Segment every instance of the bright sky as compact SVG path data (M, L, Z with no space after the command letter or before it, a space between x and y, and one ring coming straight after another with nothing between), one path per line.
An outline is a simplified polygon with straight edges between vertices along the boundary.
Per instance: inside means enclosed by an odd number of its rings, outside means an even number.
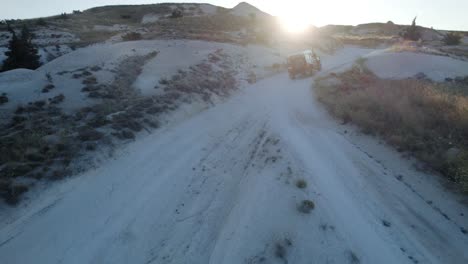
M274 0L250 0L249 3L273 15L284 17L290 24L312 24L318 26L330 24L343 24L354 25L362 23L392 21L399 24L409 24L414 17L418 16L418 24L439 29L464 30L468 31L468 0L301 0L288 0L284 1ZM155 3L155 1L147 0L75 0L71 1L63 0L0 0L0 19L23 18L29 18L54 15L64 12L70 12L74 10L82 10L97 6L124 4L142 4ZM208 2L212 4L231 8L237 4L240 0L207 0L203 1L189 0L184 1L170 0L169 2Z

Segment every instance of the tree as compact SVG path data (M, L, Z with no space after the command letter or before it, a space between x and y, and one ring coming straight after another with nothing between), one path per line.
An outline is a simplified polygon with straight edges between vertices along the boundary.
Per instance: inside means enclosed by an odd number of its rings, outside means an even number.
M17 68L36 69L40 66L40 57L38 54L38 50L34 44L32 43L33 35L25 24L23 26L20 37L18 37L15 31L7 24L8 31L13 35L8 45L9 50L5 52L6 58L3 64L2 71L12 70Z
M403 33L402 35L404 39L415 41L419 40L421 36L421 34L418 27L416 25L416 21L417 17L415 17L412 22L412 25L407 28Z

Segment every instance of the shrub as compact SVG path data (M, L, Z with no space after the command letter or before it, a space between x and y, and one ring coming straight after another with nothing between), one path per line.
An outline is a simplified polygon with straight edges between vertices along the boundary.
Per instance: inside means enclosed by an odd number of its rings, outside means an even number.
M98 83L97 80L97 78L93 76L91 76L87 78L82 81L82 84L87 85L93 85ZM75 76L72 77L75 78ZM82 76L81 74L80 77Z
M9 100L6 94L2 94L1 96L0 94L0 105L2 105L8 102Z
M100 139L104 136L103 133L100 132L90 127L85 127L83 128L82 128L78 135L78 139L82 141L95 141Z
M96 66L93 66L89 69L94 72L97 72L103 69L99 66L95 65Z
M443 41L445 44L446 45L459 45L461 42L461 35L454 33L448 33L444 36Z
M168 85L169 83L168 79L164 78L162 78L159 80L159 84L164 85Z
M299 204L298 209L299 211L303 213L308 214L315 208L315 205L313 201L309 200L304 200Z
M325 104L330 113L346 122L350 121L357 125L365 132L379 135L386 141L400 151L407 151L413 154L420 160L427 163L429 167L441 173L461 186L464 190L468 192L468 156L464 156L468 149L468 97L459 93L452 93L453 89L442 83L434 83L428 80L417 80L413 79L401 80L383 80L368 72L360 70L358 66L333 78L333 83L327 78L317 81L315 90L319 101ZM450 158L447 151L455 147L460 149L460 154Z
M63 94L60 94L56 96L50 99L49 98L49 103L52 104L58 104L64 101L65 97Z
M296 184L297 188L302 189L306 188L307 186L307 182L303 179L301 179L297 181Z
M125 41L133 41L140 40L142 39L142 35L140 33L136 32L130 32L122 36L122 39Z
M183 17L183 13L182 10L178 9L176 9L172 11L170 18L179 18Z
M61 19L68 19L69 18L67 14L68 13L61 13L58 18Z
M348 250L348 253L349 263L353 264L357 264L361 263L360 259L359 259L355 253L356 252L354 252L350 250L349 252Z
M36 21L36 25L41 26L47 26L47 22L42 18L40 18Z
M43 93L46 93L55 88L56 87L52 84L49 84L45 86L42 90Z
M285 259L287 253L286 249L282 244L278 243L275 246L275 255L276 257L281 259Z
M7 203L11 205L15 205L18 204L21 195L26 192L28 191L28 187L25 185L13 185L5 184L0 186L0 192L1 196Z

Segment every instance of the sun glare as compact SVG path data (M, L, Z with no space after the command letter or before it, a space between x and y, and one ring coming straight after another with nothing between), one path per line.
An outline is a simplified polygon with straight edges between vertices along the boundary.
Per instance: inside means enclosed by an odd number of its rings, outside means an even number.
M313 5L308 1L299 1L289 0L291 3L285 4L283 1L279 2L272 2L272 8L278 16L281 24L285 31L293 33L299 33L304 31L310 27L312 23L312 19L318 15L309 10L316 10L310 6Z
M286 31L293 33L299 33L305 31L310 25L310 21L308 21L308 17L303 16L299 15L285 15L280 17L280 20L283 27Z

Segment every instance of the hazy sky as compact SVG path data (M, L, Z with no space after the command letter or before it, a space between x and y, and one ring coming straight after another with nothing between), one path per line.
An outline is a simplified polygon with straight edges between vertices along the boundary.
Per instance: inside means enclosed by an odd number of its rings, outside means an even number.
M409 24L414 16L418 16L418 24L439 29L468 30L468 0L317 0L302 1L298 0L277 1L273 0L252 0L248 2L273 15L294 17L295 16L307 17L307 21L314 25L319 26L330 24L356 24L372 22L385 22L389 20L401 24ZM0 0L0 19L23 18L29 18L53 15L74 10L82 10L97 6L123 4L141 4L156 3L165 1L135 0L15 0ZM189 0L185 1L171 0L167 2L205 2L226 7L233 7L240 1L226 0L209 0L203 1Z

